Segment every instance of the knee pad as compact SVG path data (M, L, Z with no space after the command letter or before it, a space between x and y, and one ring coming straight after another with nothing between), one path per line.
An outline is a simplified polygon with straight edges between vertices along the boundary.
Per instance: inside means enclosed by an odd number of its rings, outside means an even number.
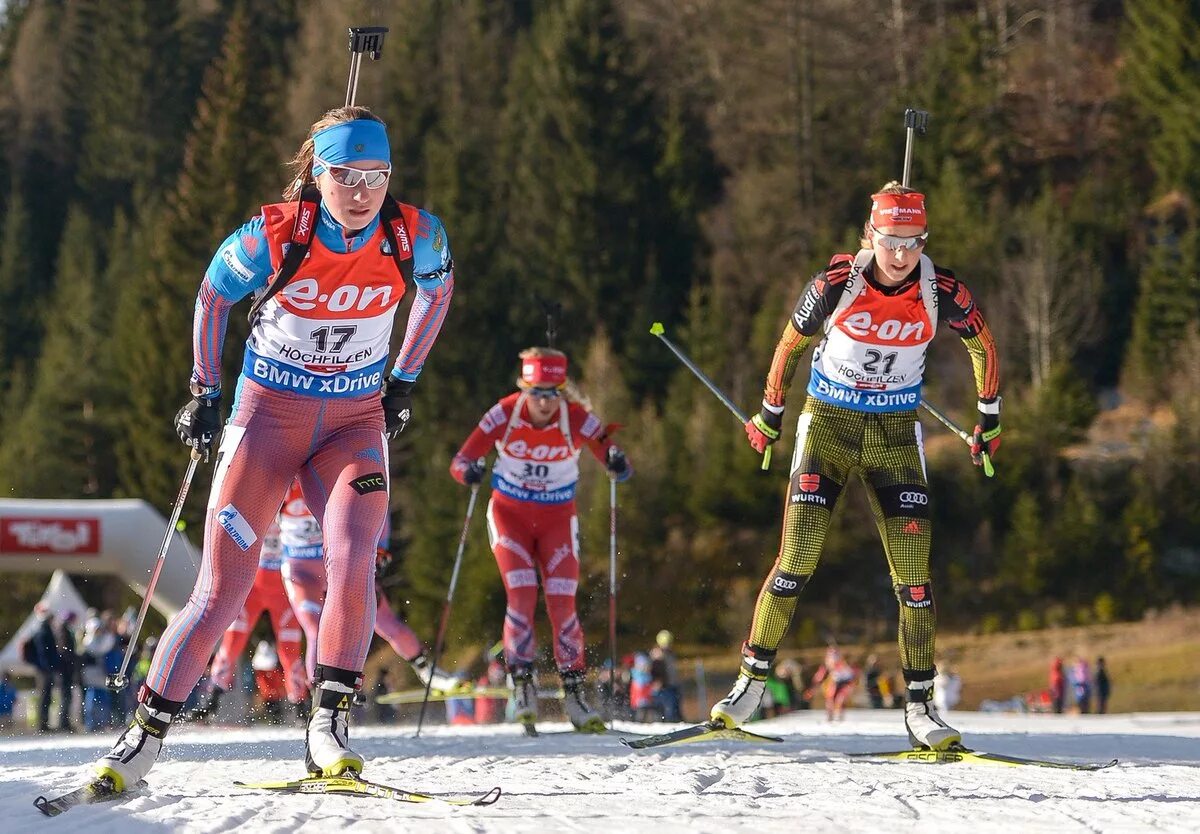
M899 584L895 586L896 596L903 607L914 609L924 609L933 607L933 597L931 583L927 582L919 585L909 585Z
M797 597L811 577L811 574L797 574L784 571L777 564L768 579L767 589L775 596L786 598Z
M913 484L902 484L890 486L879 487L875 490L885 517L895 517L899 516L923 519L929 519L929 497L927 488L923 485Z

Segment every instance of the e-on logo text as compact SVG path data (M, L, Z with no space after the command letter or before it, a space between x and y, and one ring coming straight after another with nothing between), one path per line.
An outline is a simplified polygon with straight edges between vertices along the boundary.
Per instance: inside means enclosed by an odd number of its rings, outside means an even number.
M924 338L925 321L902 321L895 319L889 319L877 324L869 311L863 310L844 317L838 322L839 326L853 336L864 337L873 335L880 340L889 342L896 341L901 342L906 341L921 342Z
M290 283L281 293L289 305L297 309L306 311L316 309L320 304L332 312L343 312L353 310L363 311L374 304L380 309L387 309L392 303L392 287L387 285L377 287L371 286L361 287L351 284L345 284L337 287L331 292L323 294L316 278L305 278Z

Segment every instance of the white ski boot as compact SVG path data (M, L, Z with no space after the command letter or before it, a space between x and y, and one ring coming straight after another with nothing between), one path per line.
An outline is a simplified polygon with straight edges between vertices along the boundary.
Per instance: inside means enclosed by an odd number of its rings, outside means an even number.
M439 668L433 666L427 654L423 652L409 662L414 672L423 685L429 685L431 689L443 692L454 692L467 688L459 678Z
M512 666L509 671L509 683L513 690L514 710L514 720L526 727L526 733L531 733L537 718L538 700L536 682L532 666Z
M961 743L961 733L947 724L940 716L932 700L933 686L932 680L908 682L906 691L905 724L909 739L914 747L924 747L933 750L944 750L957 743Z
M137 706L133 720L118 740L111 751L96 762L94 769L98 778L110 778L116 791L121 792L134 787L143 779L153 766L162 748L162 741L172 720L182 707L181 703L167 701L150 692L145 702Z
M747 722L759 707L765 691L765 684L774 652L756 651L751 646L745 646L743 650L743 658L738 677L729 693L712 707L710 714L711 720L731 729Z
M363 757L350 749L348 728L350 713L354 703L354 695L361 685L361 673L317 665L315 677L313 706L307 727L305 764L310 774L328 776L361 774L364 763Z
M577 732L598 734L606 732L606 726L601 716L592 709L585 699L584 692L586 674L583 670L560 672L564 691L564 708L568 718Z

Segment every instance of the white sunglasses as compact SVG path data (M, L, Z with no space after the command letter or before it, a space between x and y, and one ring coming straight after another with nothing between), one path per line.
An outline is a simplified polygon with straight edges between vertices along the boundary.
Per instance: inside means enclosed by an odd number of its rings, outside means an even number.
M351 167L334 165L326 161L314 156L314 162L324 167L335 183L348 188L353 188L358 186L361 181L367 188L373 190L383 187L387 182L392 169L390 164L384 169L365 170Z
M915 236L901 236L882 234L873 225L871 229L875 236L875 241L887 249L894 251L901 249L914 250L921 248L925 243L928 236L928 232Z

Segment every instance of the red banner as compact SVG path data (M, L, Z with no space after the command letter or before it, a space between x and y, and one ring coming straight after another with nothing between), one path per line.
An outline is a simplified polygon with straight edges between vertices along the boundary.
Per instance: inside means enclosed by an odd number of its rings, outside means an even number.
M0 517L0 553L19 554L76 555L97 555L100 551L100 521L94 518L64 518Z

